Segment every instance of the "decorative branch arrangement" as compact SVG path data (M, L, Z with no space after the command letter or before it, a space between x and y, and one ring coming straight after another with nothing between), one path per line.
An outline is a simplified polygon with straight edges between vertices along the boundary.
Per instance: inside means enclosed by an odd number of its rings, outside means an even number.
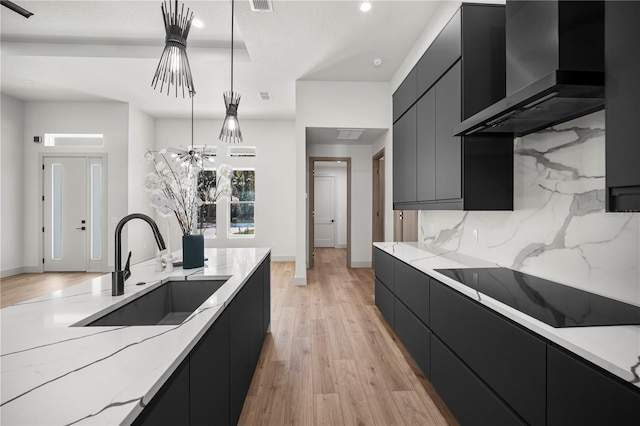
M154 171L148 174L145 179L145 186L151 193L151 205L163 216L175 215L183 235L191 235L196 228L198 209L206 202L216 202L223 197L229 197L231 193L231 182L232 170L231 166L223 164L218 167L216 173L216 185L208 190L198 189L198 175L203 169L197 161L185 161L172 152L164 149L159 151L146 150L145 158L154 165ZM205 147L200 150L193 150L194 154L202 158L205 154ZM200 227L201 234L204 228Z

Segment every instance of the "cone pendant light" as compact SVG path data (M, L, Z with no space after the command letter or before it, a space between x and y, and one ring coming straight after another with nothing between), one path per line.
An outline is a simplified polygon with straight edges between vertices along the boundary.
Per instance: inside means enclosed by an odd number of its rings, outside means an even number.
M226 143L242 143L243 141L241 132L237 116L237 112L241 96L233 91L233 62L234 46L233 42L234 38L234 24L233 20L234 14L234 0L231 0L232 5L231 22L231 91L223 93L224 100L225 102L226 114L219 137L220 140Z
M194 84L186 51L187 39L191 26L194 15L189 9L184 13L184 3L179 13L178 8L178 0L175 0L175 5L172 9L170 0L168 6L166 2L161 6L166 35L165 42L165 46L151 84L155 90L160 81L160 92L163 91L166 83L166 91L168 96L171 85L174 85L176 97L178 96L178 87L182 89L183 99L185 96L185 88L191 97L195 92Z

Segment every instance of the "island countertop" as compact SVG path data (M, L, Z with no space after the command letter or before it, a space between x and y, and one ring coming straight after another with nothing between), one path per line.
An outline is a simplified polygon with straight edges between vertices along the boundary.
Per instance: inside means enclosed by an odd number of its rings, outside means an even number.
M155 272L155 261L148 261L131 267L132 275L126 282L124 296L111 296L111 274L106 275L0 310L1 336L0 360L1 364L1 387L0 422L4 425L60 425L81 424L102 425L129 424L133 421L217 318L271 251L267 248L205 248L206 267L188 270L177 268L171 273ZM226 279L225 284L202 304L186 321L179 325L99 327L82 327L73 325L125 304L169 280L187 280L208 279ZM147 284L137 286L140 281Z
M458 253L444 251L422 243L374 243L374 246L485 306L530 330L612 373L627 382L640 388L640 325L614 326L601 326L554 328L503 303L498 301L436 271L436 269L455 268L472 268L495 267L499 265Z

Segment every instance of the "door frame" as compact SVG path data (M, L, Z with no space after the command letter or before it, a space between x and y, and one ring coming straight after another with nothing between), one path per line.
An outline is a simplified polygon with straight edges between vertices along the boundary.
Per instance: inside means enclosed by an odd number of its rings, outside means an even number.
M372 241L385 241L385 164L385 160L381 161L385 156L385 149L383 148L375 154L372 159ZM375 257L375 248L372 244L372 267ZM382 163L382 177L380 177L376 170L380 171L380 166ZM376 214L377 208L382 205L379 216ZM382 235L379 235L380 224L382 228ZM382 185L379 184L382 179Z
M308 255L308 270L314 267L314 217L313 218L315 202L314 194L315 190L315 162L329 162L344 161L347 165L347 261L347 268L351 268L351 157L308 157L308 172L310 176L308 180L309 184L309 198L307 208L308 236L307 257Z
M38 239L38 259L44 259L44 232L40 231L44 226L44 210L45 206L43 198L44 196L44 158L85 158L88 160L92 158L100 158L102 162L102 217L104 218L102 222L102 251L103 255L101 261L92 261L94 265L92 269L90 259L87 259L87 272L107 272L108 248L108 237L107 232L108 218L107 214L108 210L108 154L103 152L96 153L86 152L38 152L38 169L41 174L38 180L38 191L36 195L40 206L38 210L38 234L41 236ZM44 272L44 263L39 261L38 269L40 273Z

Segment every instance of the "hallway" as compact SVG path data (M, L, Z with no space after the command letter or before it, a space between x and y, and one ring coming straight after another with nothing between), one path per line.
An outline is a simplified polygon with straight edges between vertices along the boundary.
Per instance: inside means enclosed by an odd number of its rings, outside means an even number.
M325 425L437 425L456 424L454 420L410 357L382 318L374 304L374 269L346 269L346 249L317 248L315 268L308 271L308 286L293 286L294 262L273 262L272 267L272 311L271 334L267 336L240 420L240 425Z

